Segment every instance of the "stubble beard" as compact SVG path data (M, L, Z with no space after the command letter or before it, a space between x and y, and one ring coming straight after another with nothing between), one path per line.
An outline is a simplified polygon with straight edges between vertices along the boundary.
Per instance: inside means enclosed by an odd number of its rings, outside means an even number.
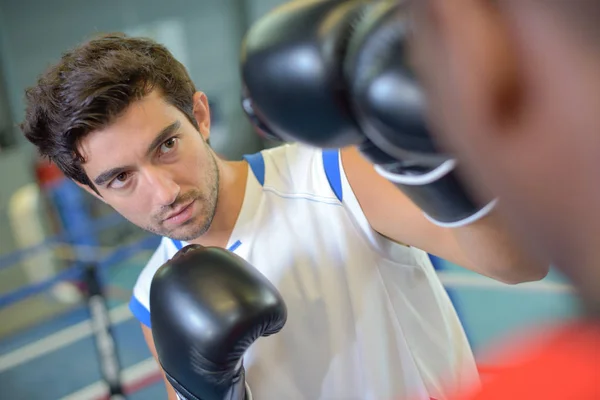
M146 227L145 230L160 236L182 241L190 241L198 238L207 233L211 226L216 213L218 199L220 180L220 172L214 154L209 149L208 153L211 159L212 176L215 178L209 185L206 192L206 196L204 196L198 190L194 190L185 194L174 203L174 207L192 200L199 201L202 207L202 214L191 220L172 230L161 229L160 221L153 226Z

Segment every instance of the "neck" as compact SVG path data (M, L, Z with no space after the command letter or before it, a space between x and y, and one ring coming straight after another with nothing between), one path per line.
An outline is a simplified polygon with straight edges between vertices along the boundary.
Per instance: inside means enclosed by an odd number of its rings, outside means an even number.
M215 214L209 230L205 234L198 238L189 242L205 246L226 247L242 207L246 186L248 170L248 164L244 161L224 161L216 158L217 166L219 170L219 180L218 197Z

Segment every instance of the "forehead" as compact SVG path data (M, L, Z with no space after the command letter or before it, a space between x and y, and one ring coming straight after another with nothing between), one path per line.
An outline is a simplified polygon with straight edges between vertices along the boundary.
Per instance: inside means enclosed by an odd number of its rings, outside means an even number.
M119 116L106 127L92 132L82 139L79 148L85 160L84 168L89 169L101 168L105 166L111 167L120 162L131 162L131 158L144 155L148 144L159 134L162 129L178 120L182 120L181 114L179 110L165 101L157 92L152 92L147 96L133 103Z

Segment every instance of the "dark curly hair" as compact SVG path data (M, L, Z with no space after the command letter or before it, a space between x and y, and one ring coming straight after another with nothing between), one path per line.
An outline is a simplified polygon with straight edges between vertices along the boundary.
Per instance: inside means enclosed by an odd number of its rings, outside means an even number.
M78 150L79 142L89 133L107 126L133 102L142 98L154 90L159 90L167 102L179 109L198 130L198 126L193 114L193 95L196 89L185 67L163 46L149 39L128 37L119 33L105 35L93 39L63 54L59 62L40 76L35 86L26 89L26 116L20 127L26 138L37 147L40 154L55 163L66 176L89 187L99 193L82 168L82 164L85 160Z

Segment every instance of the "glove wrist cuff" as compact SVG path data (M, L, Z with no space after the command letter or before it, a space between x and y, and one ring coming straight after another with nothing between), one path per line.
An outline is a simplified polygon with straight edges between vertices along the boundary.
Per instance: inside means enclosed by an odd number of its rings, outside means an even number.
M462 220L450 222L445 222L439 221L433 218L426 213L423 214L429 221L438 226L445 228L458 228L466 226L474 223L488 215L493 211L496 206L498 200L494 199L474 214L470 215Z
M398 184L410 186L416 186L427 185L439 180L446 175L453 171L456 165L456 161L452 159L449 159L434 169L426 173L417 175L407 175L396 173L386 170L383 165L375 165L374 168L380 175L392 182Z
M457 177L455 171L456 163L455 159L449 159L432 170L418 175L406 174L392 170L389 165L374 165L376 172L394 184L402 191L420 208L427 219L435 225L446 228L458 228L472 224L490 214L496 206L497 200L493 199L482 206L471 198Z
M253 397L249 386L247 382L245 382L245 399L243 400L253 400Z

